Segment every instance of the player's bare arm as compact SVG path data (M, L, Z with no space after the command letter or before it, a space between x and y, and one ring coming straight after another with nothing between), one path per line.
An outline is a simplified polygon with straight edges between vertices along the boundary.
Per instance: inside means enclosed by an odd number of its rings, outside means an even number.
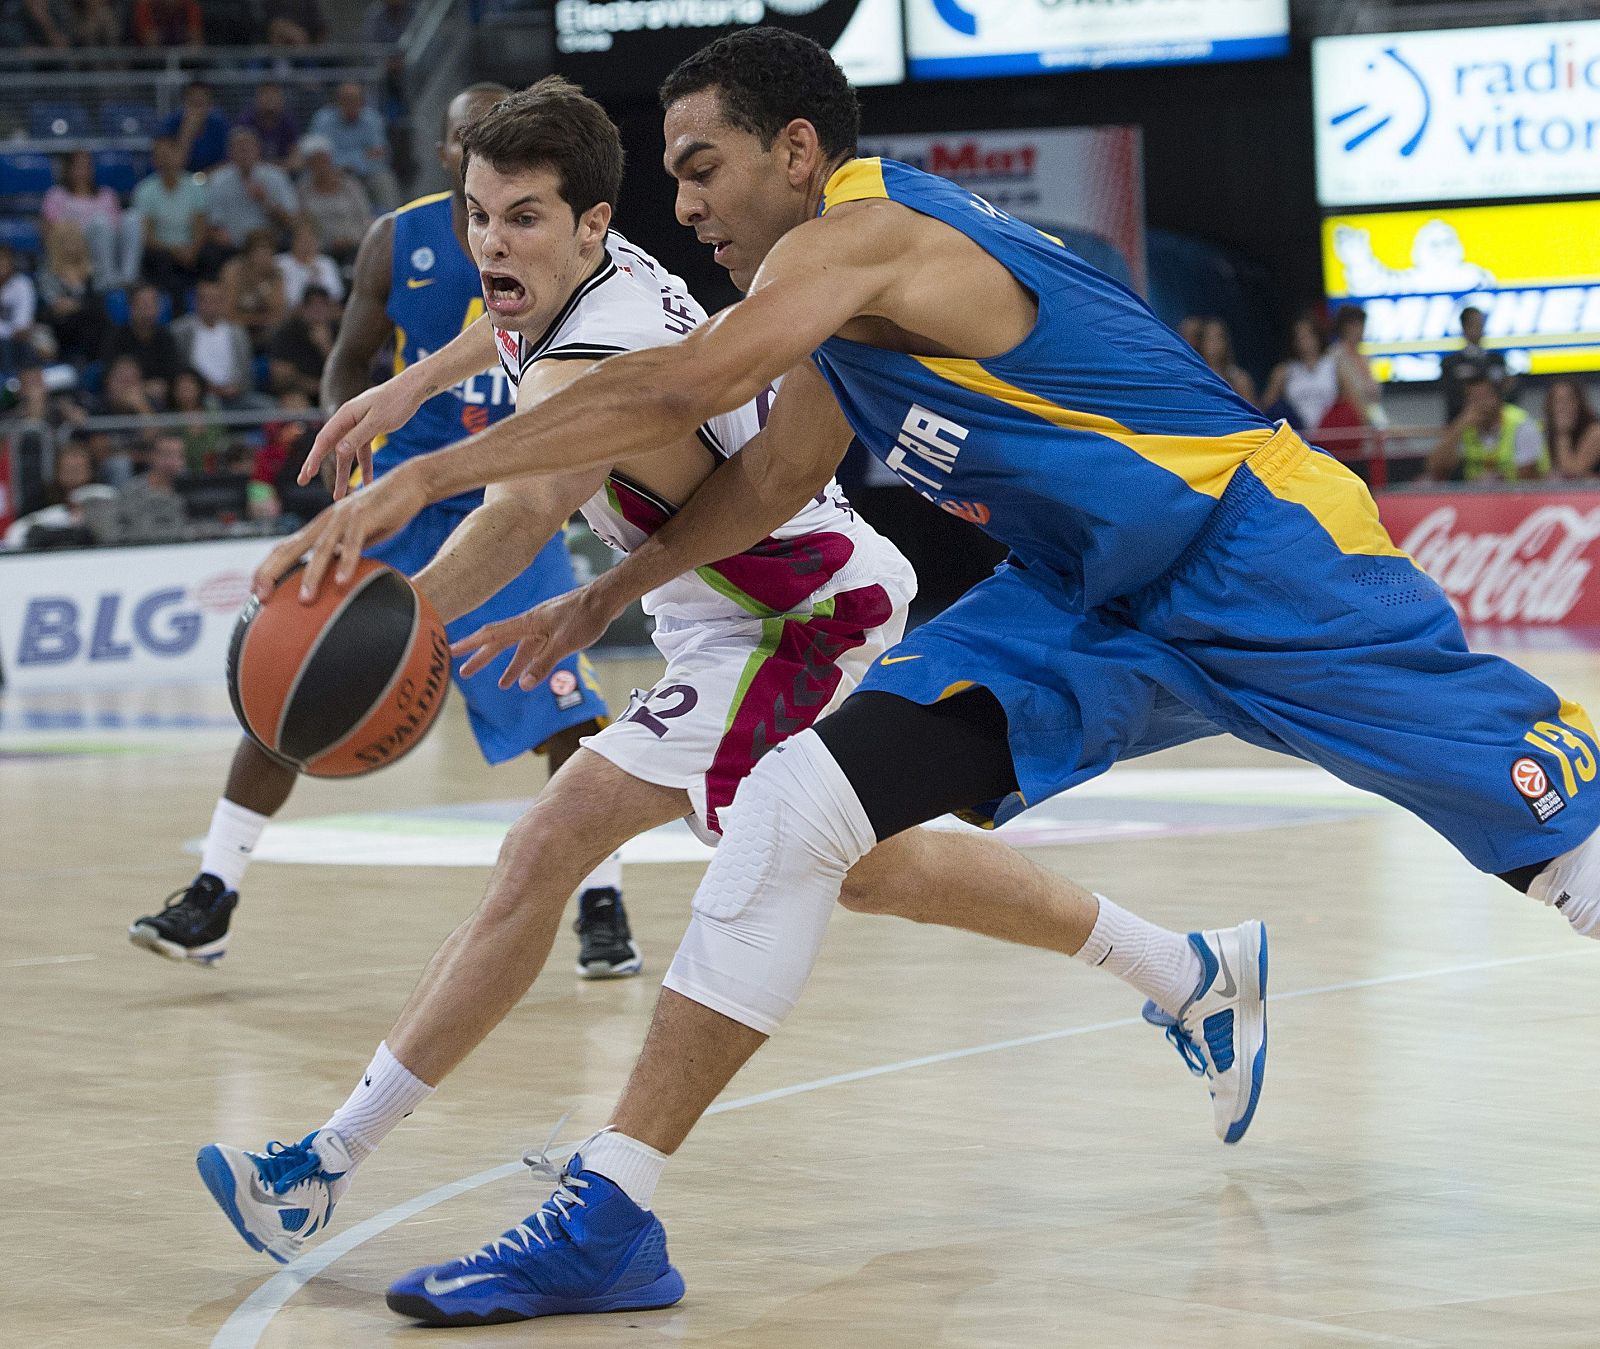
M483 502L455 529L433 560L412 579L447 624L474 609L510 582L565 525L566 520L602 485L606 469L592 468L568 475L529 476L489 486ZM519 411L530 404L578 378L584 367L576 362L541 362L527 372L518 389ZM463 338L470 334L483 323L463 331Z
M359 246L346 308L324 368L321 384L321 399L324 409L333 413L368 389L373 364L380 351L392 338L393 326L386 309L390 284L394 223L392 215L384 215L373 222ZM337 499L348 487L351 460L346 458L323 472L331 472L330 488ZM323 458L309 459L299 478L304 484L323 464ZM370 451L360 462L370 482Z
M518 648L501 681L506 688L515 680L532 689L566 656L593 644L624 609L648 592L697 567L743 552L784 524L828 483L850 443L851 431L825 382L808 361L785 376L764 429L711 475L675 515L619 563L585 586L541 604L527 613L483 627L454 646L455 655L471 655L462 673L471 675L508 647Z
M749 298L725 310L680 343L614 357L538 404L538 417L518 416L446 450L408 461L365 492L344 499L273 550L256 574L260 594L309 550L302 591L314 594L334 556L340 557L337 579L347 581L362 547L391 535L427 503L482 485L532 473L563 473L621 462L690 436L706 420L751 399L857 314L870 314L893 278L904 240L883 224L887 213L865 210L837 219L817 219L789 233L771 253Z

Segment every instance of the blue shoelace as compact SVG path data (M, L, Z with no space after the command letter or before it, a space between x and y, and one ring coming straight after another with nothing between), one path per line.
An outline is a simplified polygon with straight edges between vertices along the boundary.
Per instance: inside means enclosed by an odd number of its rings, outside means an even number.
M276 1194L282 1195L301 1181L318 1173L322 1168L321 1158L304 1141L287 1145L275 1140L268 1143L266 1154L254 1154L256 1166L263 1180L270 1185Z

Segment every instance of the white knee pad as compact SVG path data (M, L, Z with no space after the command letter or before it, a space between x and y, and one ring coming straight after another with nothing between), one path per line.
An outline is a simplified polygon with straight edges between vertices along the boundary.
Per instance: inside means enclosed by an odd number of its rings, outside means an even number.
M666 987L765 1034L774 1032L795 1004L811 970L846 873L876 842L865 813L847 779L814 731L805 731L766 755L740 787L732 804L718 811L724 834L694 900L690 924L663 982Z
M1528 894L1541 902L1554 907L1564 915L1576 933L1587 937L1600 938L1600 833L1596 833L1577 847L1553 860L1531 883Z

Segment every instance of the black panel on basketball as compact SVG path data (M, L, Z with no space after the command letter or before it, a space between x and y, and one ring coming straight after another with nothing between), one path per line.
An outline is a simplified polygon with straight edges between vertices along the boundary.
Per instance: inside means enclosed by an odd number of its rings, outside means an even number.
M279 752L301 762L313 758L341 740L363 720L399 670L417 625L417 597L405 578L391 571L377 572L326 629L307 662L283 719Z

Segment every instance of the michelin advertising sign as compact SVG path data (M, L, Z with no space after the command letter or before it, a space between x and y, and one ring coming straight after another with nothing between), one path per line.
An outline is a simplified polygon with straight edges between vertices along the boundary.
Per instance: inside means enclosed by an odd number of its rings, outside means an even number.
M1332 207L1600 193L1600 21L1317 38L1312 45L1318 194L1321 205Z
M1470 303L1486 314L1486 345L1504 352L1509 370L1542 374L1600 369L1600 200L1333 215L1324 221L1324 273L1331 305L1360 304L1367 314L1364 349L1380 379L1430 380L1438 377L1440 356L1460 346L1459 310Z

